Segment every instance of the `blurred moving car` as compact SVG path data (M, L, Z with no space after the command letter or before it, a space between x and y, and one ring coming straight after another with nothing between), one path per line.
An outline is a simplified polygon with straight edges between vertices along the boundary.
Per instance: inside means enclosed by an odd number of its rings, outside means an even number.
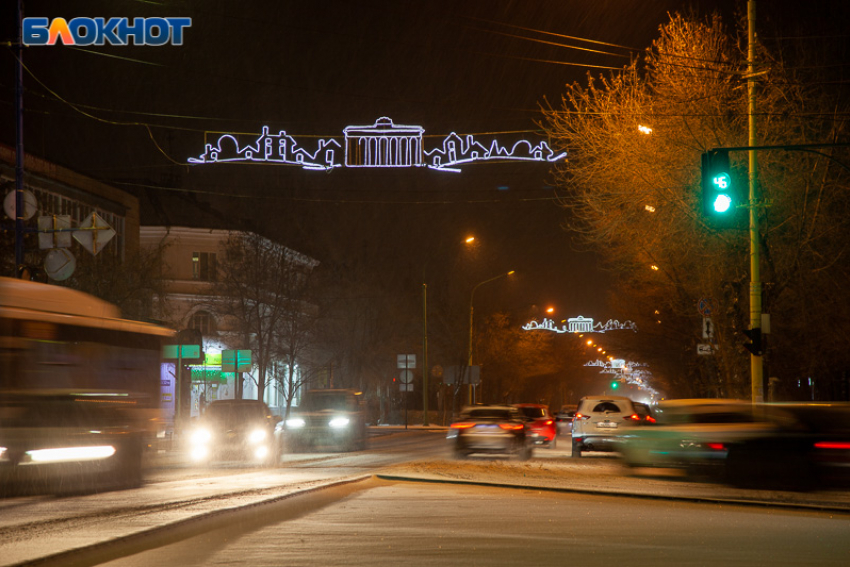
M458 417L451 425L448 431L447 439L455 457L464 458L474 454L494 454L505 455L524 460L530 459L532 452L532 446L528 441L526 435L526 420L516 407L495 405L483 406L469 406L462 409Z
M581 457L583 451L603 451L608 452L619 451L622 444L622 438L632 428L640 423L640 418L631 399L621 396L588 396L581 399L572 425L572 457Z
M274 435L275 425L278 420L271 412L264 402L256 400L244 400L227 399L212 401L189 435L189 454L194 462L228 461L237 460L266 465L276 464L280 458L280 451Z
M558 432L558 436L571 436L572 431L573 419L574 419L577 407L576 405L564 405L555 416L555 420Z
M639 402L633 402L635 407L635 411L639 417L642 424L645 425L650 425L656 423L656 420L653 414L651 407L647 404Z
M540 445L555 449L557 442L557 429L554 418L549 413L548 406L540 404L523 403L512 405L518 409L526 421L526 437L529 442L535 445Z
M850 484L850 403L780 403L759 405L755 411L776 426L766 434L752 437L729 444L725 475L725 480L734 485L749 487L761 487L803 490L830 488L847 488Z
M633 429L621 449L623 461L628 467L679 468L685 470L689 475L718 478L724 478L726 474L726 462L731 446L748 440L772 435L777 429L776 423L755 411L751 402L740 400L716 399L684 399L660 402L655 410L656 426Z
M317 447L332 448L345 451L362 450L366 448L368 435L365 410L360 392L352 389L316 389L307 391L303 397L299 406L293 410L289 418L278 429L278 435L283 434L288 450L295 451Z

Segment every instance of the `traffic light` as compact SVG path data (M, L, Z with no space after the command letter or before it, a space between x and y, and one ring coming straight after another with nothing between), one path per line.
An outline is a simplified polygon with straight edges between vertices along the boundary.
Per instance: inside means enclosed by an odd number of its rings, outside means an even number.
M610 386L612 390L615 390L619 388L619 384L618 381L612 381Z
M744 347L752 354L756 356L761 356L763 353L761 328L755 328L748 330L744 330L743 333L750 339L750 343L745 343Z
M709 223L719 227L731 226L738 216L738 208L742 203L741 193L731 175L731 169L728 150L713 150L702 154L702 204L704 216Z

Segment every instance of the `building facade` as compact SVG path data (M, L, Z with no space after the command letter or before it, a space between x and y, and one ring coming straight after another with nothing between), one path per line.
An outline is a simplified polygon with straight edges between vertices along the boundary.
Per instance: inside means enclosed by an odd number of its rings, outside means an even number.
M226 244L232 236L246 236L250 234L223 230L181 227L143 226L140 230L140 243L143 249L164 246L164 264L165 296L158 299L155 309L158 317L177 330L193 329L201 333L204 363L191 366L191 393L190 416L199 416L205 405L216 399L231 399L237 396L237 380L242 379L242 398L258 398L258 372L255 364L240 376L233 372L222 371L222 356L226 351L249 350L246 339L238 330L238 323L233 317L222 314L223 299L217 286L222 264L226 259ZM279 376L289 371L288 365L281 361L273 360L269 366L263 398L275 414L282 415L286 397ZM318 261L260 237L262 244L285 250L308 272L318 265ZM297 360L293 370L298 377L304 370Z

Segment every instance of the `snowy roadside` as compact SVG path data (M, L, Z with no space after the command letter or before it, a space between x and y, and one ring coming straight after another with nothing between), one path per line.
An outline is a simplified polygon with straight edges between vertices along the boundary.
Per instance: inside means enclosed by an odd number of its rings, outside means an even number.
M437 482L454 482L504 485L534 489L663 498L789 506L850 513L850 491L825 491L801 492L733 488L722 484L689 481L675 471L648 471L630 472L611 456L577 459L553 456L524 462L505 460L487 459L420 461L389 467L381 472L380 477Z

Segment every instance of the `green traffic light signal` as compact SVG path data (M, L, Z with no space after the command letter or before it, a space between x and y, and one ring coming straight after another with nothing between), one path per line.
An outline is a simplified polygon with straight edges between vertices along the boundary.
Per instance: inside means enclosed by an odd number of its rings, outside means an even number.
M704 217L711 224L718 226L732 226L737 216L736 209L741 203L740 194L730 174L731 170L728 150L713 150L702 154L702 201Z
M618 389L619 385L617 381L612 381L611 384L611 389Z

